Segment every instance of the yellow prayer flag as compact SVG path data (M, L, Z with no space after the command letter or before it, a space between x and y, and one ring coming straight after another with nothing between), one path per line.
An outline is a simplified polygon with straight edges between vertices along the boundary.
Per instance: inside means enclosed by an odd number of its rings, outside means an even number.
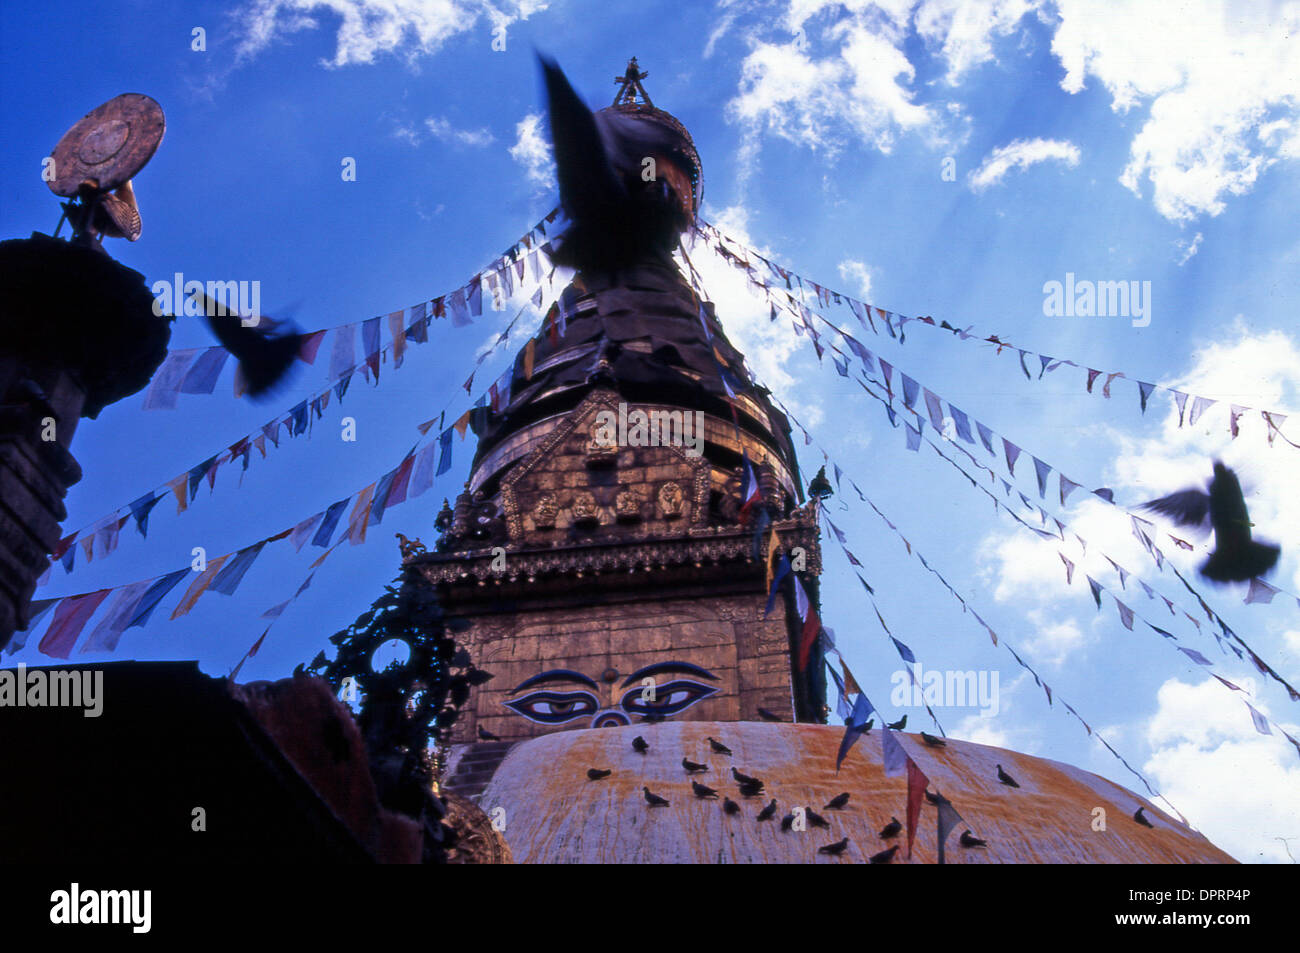
M360 493L349 519L347 535L353 546L365 542L366 531L370 509L376 484L372 483Z
M170 617L173 621L189 612L202 594L212 583L223 565L231 554L226 554L208 563L206 568L193 582Z

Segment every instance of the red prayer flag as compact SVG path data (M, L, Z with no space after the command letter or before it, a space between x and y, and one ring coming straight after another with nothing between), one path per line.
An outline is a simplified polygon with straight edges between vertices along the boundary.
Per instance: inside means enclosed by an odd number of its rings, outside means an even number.
M909 756L906 763L907 779L908 783L907 810L908 857L911 860L914 836L919 818L924 794L929 782L927 777Z
M112 590L106 588L95 592L67 597L59 603L49 627L38 645L39 651L46 655L57 658L68 658L72 648L85 625Z

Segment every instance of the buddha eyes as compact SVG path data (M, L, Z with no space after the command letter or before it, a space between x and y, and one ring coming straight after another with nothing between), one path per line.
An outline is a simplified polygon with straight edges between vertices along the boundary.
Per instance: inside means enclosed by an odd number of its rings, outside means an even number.
M625 691L616 706L603 708L597 695L587 691L537 690L502 704L531 721L545 725L560 725L577 719L597 716L620 719L619 723L626 723L625 713L634 716L652 715L666 717L678 714L697 702L716 693L719 688L684 678L679 678L655 687L653 699L646 697L645 687L638 685Z
M599 703L595 696L587 692L566 692L538 691L502 704L529 719L543 724L556 725L581 717L593 715L599 709Z
M654 714L665 716L677 714L697 702L717 692L717 688L686 679L678 679L655 688L653 701L643 696L644 688L635 687L624 694L620 704L624 710L637 715Z

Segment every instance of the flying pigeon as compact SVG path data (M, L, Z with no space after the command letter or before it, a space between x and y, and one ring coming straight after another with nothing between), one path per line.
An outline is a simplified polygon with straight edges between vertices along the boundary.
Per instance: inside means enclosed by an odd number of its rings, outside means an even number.
M683 135L650 117L610 108L593 113L582 101L554 60L538 55L547 92L550 131L561 203L570 222L552 258L558 265L612 271L648 257L658 257L668 261L682 231L693 221L697 198L691 177L696 173L690 145ZM654 176L643 179L646 158L654 159Z
M705 785L692 781L692 789L696 797L701 799L708 798L717 798L718 792L714 789Z
M648 743L644 740L643 736L639 736L634 737L631 743L633 749L638 753L645 754L649 747Z
M892 838L898 835L902 828L902 824L895 816L891 816L891 821L883 828L879 831L879 836L884 839Z
M784 720L781 716L763 707L758 707L757 712L762 720L772 722L783 722Z
M731 770L733 777L739 785L757 787L761 789L764 785L764 782L740 772L733 766Z
M923 731L920 734L922 739L926 745L934 747L945 747L947 742L938 737L930 735Z
M756 817L758 821L770 820L774 815L777 808L777 801L773 798L768 805L763 808Z
M728 747L709 736L707 739L713 752L729 756L732 755L732 751Z
M728 797L724 797L723 806L725 813L734 815L740 812L740 805Z
M817 853L838 856L844 852L848 845L849 841L849 837L845 837L839 841L828 845L820 846Z
M648 789L648 787L643 786L644 797L650 807L666 806L670 803L666 799L655 794Z
M480 726L477 730L478 737L484 741L501 741L500 737L488 731Z
M986 847L986 840L975 837L968 828L961 835L959 841L962 847L969 848Z
M684 756L681 763L684 769L689 773L703 772L708 770L708 765L694 762Z
M906 727L907 717L905 713L902 718L895 722L885 725L889 730L896 731L902 730Z
M592 768L587 770L587 776L590 780L594 781L603 779L611 775L612 771L613 770Z
M246 382L246 390L250 397L257 398L264 396L285 377L298 355L305 336L292 330L280 331L281 323L260 315L242 316L206 295L195 295L207 324L221 345L238 360L240 370Z
M999 763L997 766L997 776L1000 782L1011 787L1020 788L1019 784L1006 772L1002 768Z
M869 859L869 863L874 864L886 864L891 862L899 847L897 844L885 850L873 855Z
M830 827L829 822L810 808L806 809L806 816L810 824L815 827L826 828Z
M848 802L850 798L850 792L843 792L835 797L825 805L825 809L829 809L838 810L843 808Z
M1144 808L1140 806L1134 814L1134 820L1141 825L1152 829L1155 826L1144 816Z
M1233 470L1216 460L1213 465L1214 475L1207 492L1192 487L1142 505L1142 507L1169 517L1180 525L1204 527L1207 523L1213 528L1216 547L1200 568L1201 574L1216 582L1245 581L1264 574L1274 567L1280 555L1280 546L1252 541L1249 515L1239 480Z

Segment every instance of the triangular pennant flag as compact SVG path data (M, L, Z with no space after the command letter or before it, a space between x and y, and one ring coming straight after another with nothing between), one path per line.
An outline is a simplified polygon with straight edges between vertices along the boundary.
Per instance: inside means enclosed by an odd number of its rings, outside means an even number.
M1187 648L1182 646L1178 646L1178 650L1182 652L1198 664L1205 666L1212 666L1213 663L1202 654L1194 649Z
M929 782L928 778L915 763L912 759L908 758L906 766L908 788L906 816L908 840L908 859L911 859L915 834L920 815L925 792Z
M352 545L358 545L365 542L370 506L373 499L376 484L372 483L357 495L356 502L350 515L346 536Z
M1179 427L1183 427L1185 408L1188 394L1176 390L1173 391L1175 403L1177 407L1179 415Z
M965 413L950 403L949 404L949 411L952 417L958 437L967 442L973 444L974 440L970 428L969 419Z
M151 581L147 580L127 585L121 588L107 610L104 618L92 632L82 649L82 653L94 651L114 651L122 633L133 616L137 606Z
M846 723L846 730L837 753L836 762L836 772L838 773L843 761L857 740L865 733L867 720L874 708L865 695L859 692Z
M1101 606L1101 595L1102 587L1094 580L1089 575L1086 578L1099 611Z
M65 597L58 604L48 629L38 645L38 651L51 657L67 659L82 630L96 610L112 590L103 589L95 592Z
M267 541L262 541L237 552L229 563L223 567L221 571L214 579L208 588L212 591L227 595L233 594L244 576L265 545Z
M1134 614L1133 610L1128 607L1117 599L1115 599L1116 604L1122 623L1126 629L1132 631L1133 627Z
M1148 400L1154 388L1154 384L1138 381L1140 401L1141 411L1144 414L1147 407Z
M1047 478L1050 473L1052 468L1045 462L1033 457L1036 473L1040 498L1045 498L1047 482Z
M1233 404L1230 407L1230 430L1231 436L1234 440L1239 434L1239 420L1242 415L1251 409L1250 408Z
M927 388L924 388L924 399L930 418L931 423L937 433L942 434L944 429L944 415L941 407L940 398Z
M1285 415L1275 413L1261 410L1261 414L1267 424L1268 432L1267 438L1269 446L1273 446L1275 437L1281 436L1280 428L1287 418Z
M945 861L945 842L953 829L964 821L961 816L950 802L944 797L937 806L938 852L938 862L942 865Z
M890 777L902 775L906 769L906 764L909 759L892 732L887 728L881 728L882 751L882 761L885 775Z
M1204 412L1218 401L1198 396L1194 400L1192 408L1188 420L1188 425L1195 425Z
M988 452L992 455L997 456L992 443L993 432L982 423L976 420L977 429L981 441Z
M1021 449L1006 439L1002 438L1006 460L1009 472L1014 476L1014 469L1015 463L1021 453Z
M324 517L323 511L298 523L291 532L290 541L297 553L312 535L316 527Z
M1272 735L1268 720L1248 702L1243 699L1243 702L1250 712L1255 729L1261 734Z
M1249 588L1244 600L1245 604L1260 603L1270 603L1274 596L1281 590L1257 578L1251 578Z
M201 596L211 585L231 554L227 554L208 562L205 570L199 573L185 593L170 617L173 621L186 614L190 611Z

